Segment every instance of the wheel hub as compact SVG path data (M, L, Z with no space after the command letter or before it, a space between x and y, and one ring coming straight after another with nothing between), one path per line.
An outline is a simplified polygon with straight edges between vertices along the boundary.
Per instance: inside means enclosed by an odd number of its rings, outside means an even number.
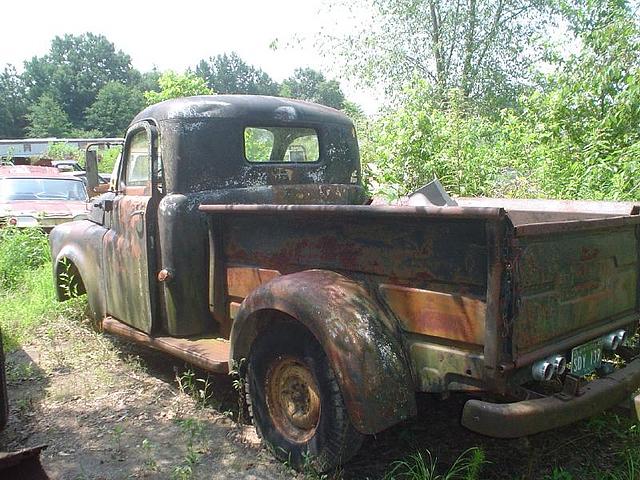
M269 412L275 426L280 432L294 442L307 442L315 433L320 415L320 398L318 386L310 369L297 359L290 357L280 357L272 364L267 373L266 382L266 401Z

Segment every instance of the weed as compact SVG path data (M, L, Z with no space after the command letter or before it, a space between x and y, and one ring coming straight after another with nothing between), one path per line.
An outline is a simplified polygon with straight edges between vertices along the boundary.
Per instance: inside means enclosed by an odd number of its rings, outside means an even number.
M544 480L574 480L574 478L572 474L562 468L555 467L550 475L545 476Z
M624 465L607 474L599 477L605 480L638 480L640 477L640 454L636 449L628 448L621 455L624 461Z
M611 440L613 438L620 440L630 439L638 436L638 432L637 423L628 418L609 412L605 412L597 416L588 419L586 424L588 430L598 438Z
M212 386L209 375L204 378L199 378L191 368L187 368L181 375L176 374L176 382L177 380L179 390L183 393L195 399L199 408L204 408L213 398Z
M172 473L171 478L173 480L188 480L192 478L193 474L193 468L189 465L181 465L175 467Z
M113 450L112 457L115 459L121 460L124 458L124 454L122 442L122 437L124 433L124 428L120 425L116 425L111 432L112 438Z
M80 296L78 280L74 274L71 262L65 258L61 262L62 268L59 274L59 286L62 290L66 299L76 298L76 297Z
M144 470L147 471L152 472L157 470L157 464L154 458L154 452L155 446L146 438L141 442L141 447L143 451L144 459Z
M326 473L322 473L317 469L317 465L313 457L306 451L303 455L303 461L300 470L306 480L329 480L330 476ZM339 478L340 474L339 472L335 472L332 478Z
M35 365L33 362L29 362L27 363L18 363L14 365L9 366L6 370L7 381L10 383L24 381L28 380L30 381L42 379L43 375Z
M229 372L229 375L233 378L232 385L238 396L238 417L237 421L239 424L243 424L247 423L246 413L248 410L246 384L246 376L244 376L246 360L245 358L241 358L238 362L234 362L233 367Z
M421 452L417 452L409 456L407 459L394 462L391 466L391 470L384 476L384 480L479 480L482 467L486 462L485 453L480 449L475 447L469 449L462 453L445 473L441 474L437 474L438 464L438 460L427 450L425 456Z
M26 397L20 398L15 401L16 406L21 415L25 415L33 411L33 401L32 397L28 396Z
M200 420L192 418L184 418L182 419L176 419L176 423L179 425L186 440L187 451L180 465L176 466L173 471L171 478L178 480L188 479L192 477L194 468L198 463L203 453L206 449L206 446L202 444L204 433L204 424Z

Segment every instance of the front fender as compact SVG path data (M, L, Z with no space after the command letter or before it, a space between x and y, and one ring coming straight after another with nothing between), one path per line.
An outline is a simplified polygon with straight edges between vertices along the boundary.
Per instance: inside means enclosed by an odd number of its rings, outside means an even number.
M299 321L309 329L322 346L334 370L352 422L357 430L365 434L374 434L416 414L415 391L408 364L398 334L394 332L394 324L386 315L384 311L363 286L335 272L316 270L310 270L279 277L256 289L242 304L234 323L231 334L231 360L236 364L243 358L247 358L253 341L260 332L261 313L279 311Z
M63 260L66 259L74 265L80 276L86 290L88 303L94 318L101 319L106 313L106 304L102 263L102 240L107 230L103 227L87 220L80 220L60 225L53 229L49 236L53 265L54 280L59 299L61 299L58 282Z

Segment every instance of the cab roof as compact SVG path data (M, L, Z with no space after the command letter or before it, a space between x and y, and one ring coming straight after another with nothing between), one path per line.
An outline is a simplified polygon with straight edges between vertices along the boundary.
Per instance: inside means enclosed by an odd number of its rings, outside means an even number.
M352 124L351 120L343 113L336 109L304 101L278 97L255 95L208 95L187 97L169 100L153 105L143 110L133 119L132 124L143 120L152 119L156 121L162 121L174 119L198 119L219 118L244 120L248 123L255 122L276 122L329 123Z

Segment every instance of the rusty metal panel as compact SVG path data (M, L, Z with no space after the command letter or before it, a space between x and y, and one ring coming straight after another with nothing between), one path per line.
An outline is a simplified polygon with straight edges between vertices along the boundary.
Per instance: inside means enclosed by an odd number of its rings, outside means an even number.
M367 434L376 433L416 413L414 387L401 336L397 334L396 324L386 313L377 300L374 293L358 282L334 272L319 270L309 270L279 277L261 287L244 301L234 324L231 337L232 357L236 362L248 356L252 342L263 328L268 328L273 323L255 321L261 312L280 312L289 321L296 319L310 331L322 346L333 368L352 421L357 430Z
M431 343L422 340L412 339L408 341L409 354L417 375L417 388L421 392L467 391L476 391L481 388L484 375L484 357L480 350L471 351L456 346Z
M105 317L101 323L103 330L125 337L135 342L147 345L158 350L163 351L206 370L221 373L228 373L228 362L230 345L227 340L219 338L179 338L163 336L153 337L131 327L111 317Z
M481 298L486 295L487 263L483 211L475 218L470 216L471 212L452 212L452 216L431 215L423 210L411 208L408 215L396 214L371 207L308 206L272 206L270 211L261 210L257 204L259 212L247 210L247 215L220 216L222 224L219 228L223 237L223 256L226 264L252 266L279 271L283 274L317 268L349 273L356 276L367 276L376 282L443 292L477 296ZM235 212L237 207L253 206L206 206L220 212Z
M244 298L248 296L251 292L263 284L280 275L280 273L276 270L265 269L256 267L227 267L227 285L228 295L235 297Z
M486 305L484 299L477 298L470 296L382 284L380 288L380 292L388 305L400 321L404 330L445 339L480 345L484 344Z
M518 298L517 310L513 323L513 348L516 356L553 341L607 323L634 312L636 308L638 274L637 269L638 255L636 245L635 227L622 225L614 228L568 233L559 233L519 238L514 241L514 261L515 285Z

